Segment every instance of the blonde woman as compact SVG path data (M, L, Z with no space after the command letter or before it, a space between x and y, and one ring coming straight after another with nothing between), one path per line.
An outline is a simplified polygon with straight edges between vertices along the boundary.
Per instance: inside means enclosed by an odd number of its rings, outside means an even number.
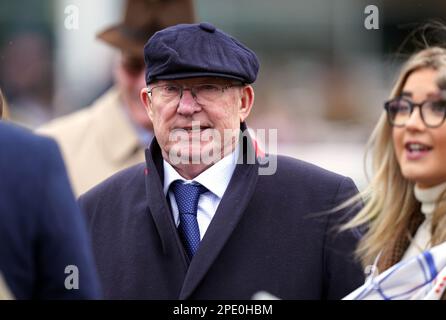
M389 276L398 277L398 268L406 269L411 265L405 261L412 261L421 265L420 274L424 269L419 254L446 241L446 204L443 200L446 192L446 99L437 83L443 79L442 75L446 66L446 50L438 47L432 47L414 54L403 67L369 142L369 149L372 153L372 161L373 175L370 183L361 196L366 200L366 204L356 217L342 229L348 229L367 225L367 231L357 247L357 253L364 267L374 265L380 275L387 271L386 278L389 283ZM385 296L378 293L379 298L413 298L413 291L407 290L407 294ZM392 284L406 282L408 278L417 279L417 274L410 277L405 276ZM428 261L435 268L437 263L429 254ZM441 254L445 251L445 245L435 251ZM419 281L426 285L428 276Z

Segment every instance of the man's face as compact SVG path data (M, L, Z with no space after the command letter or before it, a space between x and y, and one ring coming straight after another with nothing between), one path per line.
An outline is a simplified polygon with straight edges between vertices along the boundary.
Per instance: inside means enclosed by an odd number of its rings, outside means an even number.
M218 153L219 158L217 161L233 150L239 133L240 123L245 121L251 109L254 96L252 86L244 86L234 81L222 78L201 77L187 79L158 81L150 85L151 95L145 90L141 91L141 97L146 105L149 116L153 123L155 135L162 150L164 159L172 164L171 155L178 155L184 159L201 159L205 156ZM208 88L212 87L202 85L215 85L214 87L222 89L216 95L217 99L205 99ZM190 90L183 90L182 97L169 98L171 90L177 91L180 86L187 89L194 87L195 98Z
M152 130L152 123L148 117L143 105L142 105L139 97L141 89L145 87L145 64L142 56L135 56L135 55L123 52L121 55L121 59L115 71L115 79L125 104L129 109L130 114L134 121L141 126L149 130Z

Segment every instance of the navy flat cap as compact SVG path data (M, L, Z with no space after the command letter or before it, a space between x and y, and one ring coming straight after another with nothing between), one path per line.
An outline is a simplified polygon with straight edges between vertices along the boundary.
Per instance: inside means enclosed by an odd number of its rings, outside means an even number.
M168 80L207 76L215 76L239 80L247 84L255 82L259 68L259 62L255 53L231 36L216 28L211 23L202 23L198 24L179 24L156 32L149 40L144 48L144 55L146 66L146 80L147 84L157 80Z

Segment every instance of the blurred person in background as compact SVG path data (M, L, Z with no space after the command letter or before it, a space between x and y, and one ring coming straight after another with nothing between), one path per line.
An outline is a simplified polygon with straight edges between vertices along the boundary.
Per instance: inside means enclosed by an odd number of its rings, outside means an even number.
M446 48L432 47L423 50L411 56L402 69L390 97L369 141L373 158L373 175L369 185L357 199L363 198L367 199L366 205L353 220L343 227L347 229L365 226L367 231L359 243L356 254L361 258L364 267L373 266L370 270L374 272L366 283L346 298L351 299L445 299L444 291L446 276L446 116Z
M23 31L15 33L8 42L1 50L0 55L2 58L2 66L0 70L0 78L4 90L8 95L10 118L13 121L30 128L35 128L50 120L53 115L52 102L53 88L53 84L51 48L49 37L45 32L31 31Z
M1 121L0 128L0 293L4 298L27 299L94 299L102 297L91 250L91 244L87 232L85 221L76 203L59 150L55 142L51 139L35 135L15 125Z
M140 162L144 161L144 150L150 143L153 137L152 124L140 100L139 95L141 88L145 87L143 48L147 39L157 31L165 27L179 23L189 23L194 21L194 11L193 0L127 0L124 21L98 34L98 38L120 50L120 59L114 71L114 86L90 106L74 113L57 119L39 128L36 132L54 137L61 147L75 193L80 195L112 174L122 169Z

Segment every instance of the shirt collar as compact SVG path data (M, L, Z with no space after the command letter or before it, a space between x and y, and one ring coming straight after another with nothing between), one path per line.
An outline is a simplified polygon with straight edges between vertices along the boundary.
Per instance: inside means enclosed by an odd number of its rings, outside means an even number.
M421 203L421 210L423 214L427 217L431 217L436 208L440 196L446 189L446 183L442 183L430 188L421 189L417 184L415 184L414 191L415 198Z
M233 173L237 164L239 153L239 149L237 146L234 151L204 171L192 180L187 180L180 175L171 164L164 160L163 159L164 175L164 193L166 196L171 183L176 180L182 180L188 182L196 181L205 187L214 194L221 199L227 188L231 179Z

